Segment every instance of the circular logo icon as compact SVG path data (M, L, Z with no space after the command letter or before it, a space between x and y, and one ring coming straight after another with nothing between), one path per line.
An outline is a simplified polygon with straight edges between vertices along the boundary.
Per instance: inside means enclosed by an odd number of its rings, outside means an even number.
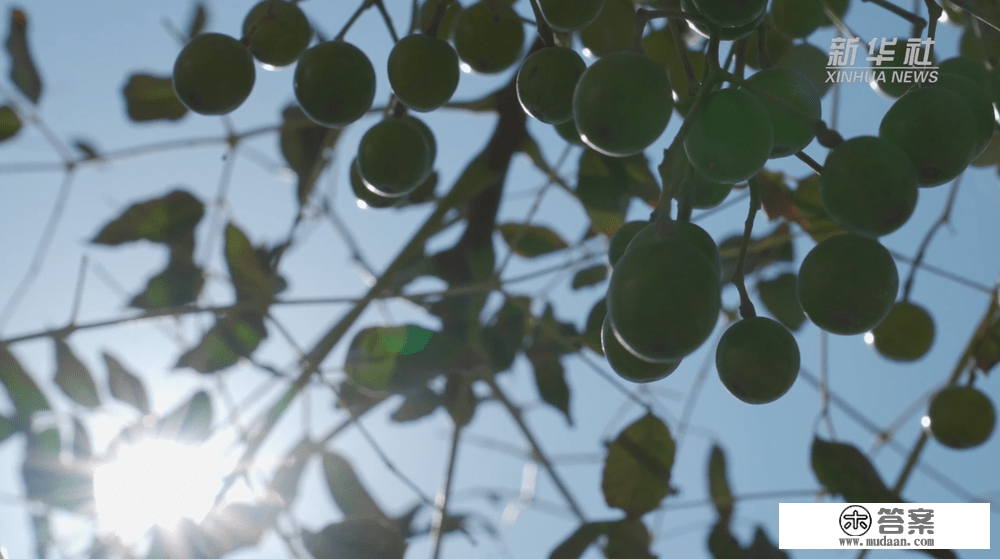
M871 525L871 515L865 508L859 505L852 505L845 508L840 515L839 520L841 529L849 536L858 537L864 535L869 529Z

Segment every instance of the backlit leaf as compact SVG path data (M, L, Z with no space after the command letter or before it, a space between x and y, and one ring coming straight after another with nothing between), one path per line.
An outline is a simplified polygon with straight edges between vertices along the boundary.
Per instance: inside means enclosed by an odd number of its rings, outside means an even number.
M504 371L510 368L517 354L523 347L526 332L531 300L527 297L521 296L507 297L501 308L490 323L483 328L483 337L496 371Z
M822 199L820 185L820 176L813 174L807 178L798 181L796 189L792 195L793 200L800 213L801 219L797 222L817 243L827 238L844 232L829 216Z
M974 344L972 354L976 368L987 374L1000 362L1000 308L993 306L992 317L981 330L976 333L972 343Z
M351 463L338 454L326 451L323 455L323 468L326 481L334 501L345 516L372 517L385 518L385 514L376 503L362 483Z
M752 237L749 244L744 269L746 275L750 275L754 271L763 269L778 262L794 262L793 246L788 223L782 222L770 233L760 237ZM734 276L742 242L742 235L735 235L722 241L719 246L722 268L723 285L730 283Z
M0 143L13 137L19 132L22 127L22 121L10 105L0 106Z
M842 496L848 503L899 503L904 501L887 487L870 461L855 447L849 444L828 442L815 437L811 452L811 461L813 470L819 481L830 493Z
M607 544L604 551L606 559L658 559L649 552L651 537L645 525L638 519L632 520L627 519L609 524L607 532Z
M325 147L334 145L340 134L340 129L332 129L316 124L307 117L298 106L293 104L286 107L282 113L283 122L279 140L281 152L288 165L297 176L297 198L300 208L307 204L325 162L322 157Z
M606 280L608 274L607 265L600 264L580 270L573 276L571 287L576 290L586 287L602 283Z
M164 196L134 204L128 208L117 218L105 226L91 242L113 246L145 239L151 242L173 244L187 239L204 215L204 204L187 191L176 189Z
M204 285L205 280L203 271L194 263L193 254L183 249L172 249L170 261L165 269L148 280L144 290L133 297L129 303L130 307L150 310L176 307L196 302Z
M317 445L308 438L303 438L279 463L266 495L280 507L287 509L291 507L297 497L300 480L303 472L310 459L318 450Z
M271 252L263 248L253 248L247 235L232 223L226 226L225 254L228 267L239 302L253 302L263 305L270 304L276 294L282 291L286 286L285 282L270 266Z
M73 420L74 433L73 444L73 454L76 459L86 459L91 457L91 443L89 435L84 425L78 418L74 417Z
M190 19L187 29L187 34L188 38L192 38L202 32L207 22L207 18L208 14L204 2L199 1L195 6Z
M752 543L745 551L743 559L789 559L788 554L775 546L771 541L762 527L758 526L756 529L754 539Z
M390 521L370 518L348 518L341 522L330 524L316 534L304 529L303 542L307 550L317 559L403 559L408 545L404 536L392 526Z
M114 356L106 352L103 356L109 375L109 385L112 396L121 401L130 404L144 414L148 414L150 410L147 393L141 380L126 369Z
M790 330L795 331L801 327L806 318L797 296L797 275L793 272L787 272L771 280L763 280L757 283L759 297L769 313Z
M734 502L727 477L726 457L719 445L714 445L711 451L708 468L708 478L709 492L717 512L722 519L728 520L733 510Z
M478 399L472 389L472 377L460 373L448 374L444 393L442 397L443 403L456 427L463 427L471 422L478 404Z
M727 520L720 519L716 523L710 533L707 543L709 551L714 559L742 559L743 551L738 541L730 531Z
M174 89L171 76L160 76L144 73L133 73L121 90L125 100L127 115L134 122L146 122L162 120L169 121L177 121L184 117L188 111L178 98Z
M235 550L258 545L273 525L281 509L273 504L259 503L232 503L213 511L199 524L200 540L200 548L202 552L213 557L221 557Z
M552 552L549 559L579 559L588 548L601 536L606 534L612 522L595 522L593 523L584 523L578 528Z
M652 414L647 414L623 430L609 447L603 470L602 488L605 499L609 506L622 509L631 517L638 517L657 508L662 500L671 490L669 483L675 455L675 443L666 424Z
M252 312L240 312L225 316L217 320L216 324L205 334L197 345L180 356L175 368L189 367L203 374L216 372L232 366L242 357L249 357L267 335L262 316Z
M424 367L426 358L438 348L432 341L437 336L434 332L415 325L402 325L389 327L370 327L359 331L349 346L344 370L352 380L360 385L376 390L384 390L388 389L398 368L405 365ZM410 378L411 383L417 379ZM430 353L424 355L425 350Z
M200 390L193 394L190 398L160 420L159 427L161 437L185 443L197 444L207 439L211 432L213 413L210 397L204 390Z
M534 343L525 353L532 365L536 384L540 395L544 401L562 412L566 418L567 422L572 426L572 418L570 414L570 391L565 379L565 370L560 361L560 353L556 351L552 343Z
M442 403L442 397L436 392L425 386L419 388L414 391L404 394L404 399L400 406L391 414L390 418L396 422L408 422L417 420L428 416L438 409Z
M568 247L565 241L561 239L557 233L544 226L510 223L499 225L499 231L514 253L527 258L533 258L554 252Z
M11 8L10 27L6 42L6 46L11 62L10 79L21 92L34 103L38 103L42 88L42 82L31 55L27 40L27 16L21 9Z
M38 411L46 411L51 409L49 402L38 386L15 357L4 345L0 345L0 383L6 387L9 396L14 405L18 417L25 421L31 414Z
M62 463L59 458L60 446L60 436L55 428L29 434L26 455L21 469L28 499L37 500L49 505L72 511L76 511L93 503L93 475L86 467L73 467Z
M72 351L63 339L53 338L56 350L55 355L57 366L55 382L71 399L81 405L91 408L98 407L100 403L94 379L88 368Z
M0 415L0 442L1 442L14 433L17 432L17 428L15 420L16 419Z

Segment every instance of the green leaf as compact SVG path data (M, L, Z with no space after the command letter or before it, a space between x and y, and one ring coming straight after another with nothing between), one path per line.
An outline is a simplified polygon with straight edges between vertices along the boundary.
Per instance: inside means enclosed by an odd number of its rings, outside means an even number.
M592 522L590 523L584 523L578 528L552 552L549 559L579 559L583 554L600 536L605 535L613 523L611 522Z
M546 227L535 225L508 223L499 225L499 231L514 253L527 258L533 258L561 250L568 246L566 242L560 238L558 234Z
M352 517L364 517L387 518L381 509L376 503L362 483L355 470L347 460L338 454L331 452L323 452L323 466L326 482L335 503L345 516Z
M771 280L762 280L757 283L758 293L762 302L769 313L790 330L795 331L799 329L805 321L806 317L799 302L797 294L797 275L793 272L787 272Z
M273 504L259 503L233 503L212 511L198 526L200 534L200 550L212 557L221 557L239 549L259 545L265 535L272 528L281 509Z
M972 356L974 360L974 366L985 374L988 374L996 365L1000 360L1000 308L994 306L992 312L992 317L985 327L975 334L973 341L973 347Z
M394 376L400 367L413 366L424 370L429 363L423 362L435 354L438 347L433 341L437 336L434 332L415 325L402 325L389 327L370 327L359 331L349 346L344 368L349 377L359 385L376 390L385 390L389 388ZM411 376L407 381L412 382L418 380Z
M300 208L306 207L320 173L325 166L324 149L335 144L341 133L341 129L330 129L315 123L309 119L297 105L291 104L282 111L283 122L279 138L280 150L288 165L297 176L297 198Z
M178 121L187 114L188 110L178 98L174 89L171 76L160 76L144 73L133 73L121 90L125 99L127 115L134 122L146 122L162 120L171 121Z
M903 502L901 498L888 489L870 461L855 447L849 444L828 442L814 437L811 453L812 468L820 483L832 494L843 496L847 503L896 503Z
M732 514L734 506L734 502L727 477L726 457L719 445L713 445L710 455L708 470L708 478L709 492L717 512L721 519L728 521Z
M608 273L608 267L602 264L598 264L579 271L574 275L571 286L575 290L601 283L606 280Z
M641 520L630 520L626 519L609 524L607 532L607 544L604 551L606 559L658 559L649 552L651 540L650 534Z
M0 106L0 143L13 137L19 132L22 127L22 121L10 105Z
M18 418L23 421L28 419L32 413L39 411L49 411L51 407L47 398L12 353L11 354L5 345L0 345L0 381L6 388L9 396L15 408Z
M42 88L42 82L31 56L27 40L27 15L19 9L11 8L10 27L6 43L7 50L11 60L10 79L23 94L35 104L39 101Z
M204 215L204 204L187 191L176 189L162 197L134 204L128 208L117 218L106 225L91 242L98 244L114 246L129 242L144 240L156 243L176 244L188 240L192 232Z
M745 551L743 559L789 559L788 554L775 546L771 541L762 527L758 526L756 529L754 539L751 545Z
M61 443L58 431L53 428L38 432L29 432L25 461L22 466L22 473L28 499L37 500L49 505L71 511L75 511L93 503L93 475L86 469L67 467L59 459Z
M310 459L318 450L317 445L308 438L303 438L296 445L280 462L266 493L269 498L277 502L278 506L285 509L290 509L297 496L299 483L303 472Z
M532 365L537 388L543 401L561 411L569 424L573 424L570 412L570 390L565 378L565 372L560 360L560 353L552 343L541 342L532 344L525 353Z
M380 520L369 518L348 518L341 522L330 524L316 534L307 530L303 530L303 542L307 550L317 559L403 559L408 545L405 537L386 520Z
M85 427L79 419L75 417L73 419L74 432L73 445L73 454L76 459L87 459L91 457L91 443L89 435Z
M18 429L14 418L10 418L0 414L0 443L11 435L18 431Z
M609 447L603 471L602 488L605 500L609 506L622 509L633 519L657 508L662 500L671 490L669 483L676 450L674 441L666 424L652 414L647 414L623 430Z
M796 189L792 195L792 200L799 210L801 218L798 222L802 227L817 243L827 238L844 232L829 216L822 199L820 185L820 176L814 174L809 177L798 181Z
M187 37L190 39L202 32L207 22L207 11L204 2L199 1L195 6L190 19L187 29Z
M219 318L216 323L203 337L200 343L180 356L175 368L189 367L203 374L213 373L227 368L233 365L242 357L249 357L267 335L262 315L251 312L239 312Z
M55 356L57 367L55 382L74 402L89 408L99 407L100 403L94 378L84 363L74 354L65 341L59 338L53 338L55 346Z
M441 395L425 386L419 388L414 391L404 394L404 399L400 406L392 413L390 417L392 421L401 423L414 421L429 416L441 406L443 402Z
M161 437L185 443L197 444L206 440L211 433L213 411L209 394L203 390L199 390L186 401L161 419L159 423L159 429Z
M484 342L493 364L493 369L498 372L507 370L511 367L518 352L522 349L527 329L531 299L523 296L508 297L503 305L490 323L482 329Z
M720 519L713 527L707 542L707 546L714 559L742 559L743 551L738 541L730 531L728 524L728 520Z
M587 148L579 159L576 195L584 206L591 220L591 229L604 234L610 238L624 222L624 218L630 198L630 181L622 163L615 158L609 157Z
M464 427L471 422L478 404L478 400L472 389L472 378L465 374L456 373L448 375L442 399L444 405L456 427Z
M269 267L273 254L265 248L253 248L246 234L230 222L226 228L225 252L227 263L236 293L238 302L253 302L265 307L273 301L275 295L281 292L287 285L284 279ZM279 246L278 251L282 250Z
M772 232L760 237L751 237L748 248L744 269L746 275L750 275L753 271L762 270L779 262L794 262L794 253L792 240L787 222L782 222ZM723 285L731 282L734 276L743 238L741 234L724 239L719 245L722 268Z
M205 280L203 271L194 263L192 253L185 250L172 248L170 261L165 269L148 280L146 287L143 291L133 297L129 303L130 307L150 310L176 307L196 302L204 285Z
M109 375L109 385L112 396L121 401L130 404L144 414L150 413L150 408L147 393L141 380L130 372L111 354L105 352L103 356Z

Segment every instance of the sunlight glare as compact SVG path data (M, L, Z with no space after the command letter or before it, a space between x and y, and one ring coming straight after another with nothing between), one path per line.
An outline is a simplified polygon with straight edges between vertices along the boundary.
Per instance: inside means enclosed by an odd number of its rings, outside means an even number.
M929 416L923 416L921 419L921 423L922 427L926 429L930 427L931 423L931 420Z
M471 74L474 72L473 71L472 67L468 64L464 62L460 62L460 69L463 73L467 74Z
M194 447L167 440L149 439L132 446L122 447L116 460L97 468L94 479L96 502L99 522L102 529L116 534L125 541L135 541L142 537L154 524L170 528L184 516L198 523L208 514L222 482L224 464L212 457L204 447Z
M864 342L868 345L872 345L874 342L874 336L872 332L866 332L864 335Z

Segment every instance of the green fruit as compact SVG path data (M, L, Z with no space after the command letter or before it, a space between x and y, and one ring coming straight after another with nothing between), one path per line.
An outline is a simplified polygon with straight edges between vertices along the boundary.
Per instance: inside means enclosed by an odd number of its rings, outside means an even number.
M281 67L289 65L296 61L308 47L313 35L313 30L306 16L297 4L284 0L263 0L252 8L244 20L242 30L244 37L253 33L249 43L250 51L259 62L276 67Z
M341 41L333 41L319 44L307 50L300 58L295 70L293 87L296 98L304 113L315 122L324 126L336 128L344 127L360 119L372 106L376 88L376 78L373 66L365 53L352 44Z
M603 57L588 68L580 78L574 94L573 103L574 119L582 141L597 151L610 156L621 157L637 154L657 140L666 128L673 109L669 79L663 69L646 56L632 52L618 52Z
M894 75L902 75L901 70L880 70L881 67L896 68L911 68L919 70L920 66L906 63L907 38L896 38L896 43L891 46L887 40L885 46L888 52L891 48L891 58L876 66L876 61L872 61L873 69L877 74L885 78L883 82L880 77L878 81L874 81L870 84L875 90L890 98L899 98L913 87L914 83L900 80L894 81ZM920 46L916 59L922 61L925 55L925 47ZM882 45L876 45L875 55L879 55Z
M437 150L436 139L431 129L421 120L409 114L400 117L400 120L411 123L418 128L423 135L429 150L429 157L430 163L428 167L426 175L422 181L426 180L433 172L434 167L436 160Z
M623 254L625 253L626 249L639 231L650 225L650 221L631 221L622 225L609 241L608 257L610 265L614 266Z
M705 99L699 112L693 116L694 120L685 139L685 149L691 163L704 177L718 182L735 183L749 179L762 169L773 149L774 130L767 110L754 96L743 90L730 88L710 92Z
M722 27L736 27L748 24L758 17L767 8L767 0L694 0L694 4L707 20Z
M421 34L401 38L391 50L388 59L388 77L391 88L397 99L410 109L421 112L433 111L449 101L458 87L460 71L458 55L446 40Z
M995 121L994 108L986 89L966 77L955 74L940 73L936 82L928 84L928 87L936 87L945 89L957 94L967 103L974 117L977 130L977 139L973 152L973 158L977 157L986 149L992 138L996 124Z
M482 74L494 74L504 71L516 63L521 56L525 38L523 24L519 16L508 3L498 0L481 0L461 12L456 19L454 35L454 43L459 57L473 70Z
M721 307L721 291L718 275L704 255L689 243L677 238L651 240L627 252L617 263L611 277L608 293L608 313L620 343L635 355L645 360L665 362L678 360L693 352L704 343L714 329Z
M670 68L669 75L673 90L673 97L677 111L682 115L686 117L690 109L694 102L695 96L691 94L689 82L687 75L684 69L683 63L679 62ZM695 89L696 92L701 79L703 78L706 64L706 57L702 52L696 51L689 51L687 54L696 78Z
M614 52L630 50L633 46L634 30L635 6L630 0L605 0L604 5L596 20L579 32L580 39L585 49L594 56L601 57Z
M964 386L949 386L936 394L931 401L928 414L930 421L930 429L935 438L944 445L954 449L967 449L982 445L989 439L994 429L996 421L995 409L988 396L975 388Z
M685 221L649 222L635 234L625 250L625 255L645 243L664 238L676 238L688 243L705 257L721 280L721 261L719 249L712 236L699 226L693 223Z
M548 47L534 52L525 59L517 75L516 86L519 101L526 113L543 122L551 124L559 124L573 119L573 98L575 89L579 79L587 68L586 63L576 51L563 47Z
M817 120L822 118L822 106L819 92L808 78L798 71L786 68L775 67L754 73L748 81L775 97L792 106L811 118ZM764 97L754 94L770 115L774 130L774 144L770 157L775 158L787 157L799 152L811 143L815 136L811 123L806 122Z
M806 43L798 43L790 46L781 52L780 56L771 55L775 66L793 69L798 71L807 77L815 87L822 98L832 85L826 82L827 74L828 54L813 45Z
M560 124L555 125L554 127L558 134L565 140L573 145L582 146L586 146L580 136L574 120L570 118L570 120Z
M766 51L772 63L779 59L785 51L792 47L793 43L792 39L777 29L773 21L773 17L770 13L766 13L763 25L765 32L765 43ZM761 69L760 61L758 60L759 54L759 48L758 43L759 33L752 33L747 37L746 62L747 67L757 70Z
M824 205L830 216L841 228L858 234L876 237L888 234L897 230L909 219L915 209L918 198L918 187L916 171L905 152L895 145L883 139L870 136L863 136L847 140L840 144L829 153L820 176L821 191Z
M691 197L691 204L694 209L709 209L717 207L728 197L734 186L733 184L715 182L708 179L701 175L693 166L689 166L686 187Z
M400 198L389 198L373 192L364 182L358 169L358 161L356 157L351 163L350 174L350 182L352 190L358 200L358 205L363 208L387 208L395 205L400 202Z
M773 16L775 24L780 31L793 38L804 38L809 36L819 27L833 24L823 9L824 0L773 0L770 11ZM846 13L849 5L848 0L827 0L832 11L842 19Z
M992 87L992 82L989 72L981 59L977 59L966 55L961 55L944 61L939 64L939 74L956 74L967 78L978 84L988 90Z
M602 343L602 334L603 326L607 312L606 297L601 297L593 306L588 315L586 320L583 337L583 343L590 349L599 354L604 355L604 351Z
M680 363L680 360L666 363L652 363L644 360L633 354L619 342L614 333L610 318L606 316L601 331L601 338L603 353L612 369L622 378L631 382L644 383L660 380L666 377L676 370Z
M237 40L229 36L217 33L203 33L193 38L179 53L173 69L173 86L176 94L182 103L192 111L205 115L218 115L230 113L241 105L248 97L255 83L255 70L253 58L247 49Z
M463 11L462 5L457 1L453 1L446 10L435 36L445 39L450 39L453 33L454 25L458 15ZM426 0L421 7L421 30L426 34L430 26L437 4L447 0Z
M907 154L917 171L918 183L924 187L938 186L952 180L964 171L976 154L975 150L980 131L973 113L966 102L957 94L946 89L935 87L921 87L911 91L896 101L884 115L879 128L879 137L894 143Z
M1000 164L1000 134L994 133L989 143L984 151L976 159L972 161L971 165L975 167L990 167Z
M545 20L553 30L569 33L582 30L596 20L604 6L605 0L539 0L538 6Z
M757 316L738 321L727 330L720 339L716 353L716 367L722 383L733 396L748 404L765 404L777 400L791 388L797 378L800 366L800 351L794 336L780 323L767 317Z
M669 74L674 66L681 63L679 56L670 27L654 30L647 34L642 41L643 52L651 59L662 67ZM671 79L672 83L675 81Z
M903 301L895 304L882 322L872 330L874 345L879 354L889 359L905 362L915 361L927 354L933 342L935 335L935 326L931 315L921 306Z
M687 20L688 26L697 33L706 38L710 38L713 32L717 33L721 41L733 41L745 38L756 31L757 27L764 21L767 11L761 11L759 15L747 24L734 27L721 27L712 23L705 24L696 22L691 20ZM681 0L681 7L687 12L704 17L695 5L693 0Z
M833 334L852 335L867 332L876 326L887 316L895 301L899 282L897 268L889 252L874 239L849 233L831 236L818 244L803 258L798 277L798 296L804 312L818 327Z
M375 124L363 136L359 145L358 160L359 171L366 185L375 193L388 197L399 197L411 192L427 177L430 166L430 148L427 143L423 132L414 124L405 120L390 118Z

